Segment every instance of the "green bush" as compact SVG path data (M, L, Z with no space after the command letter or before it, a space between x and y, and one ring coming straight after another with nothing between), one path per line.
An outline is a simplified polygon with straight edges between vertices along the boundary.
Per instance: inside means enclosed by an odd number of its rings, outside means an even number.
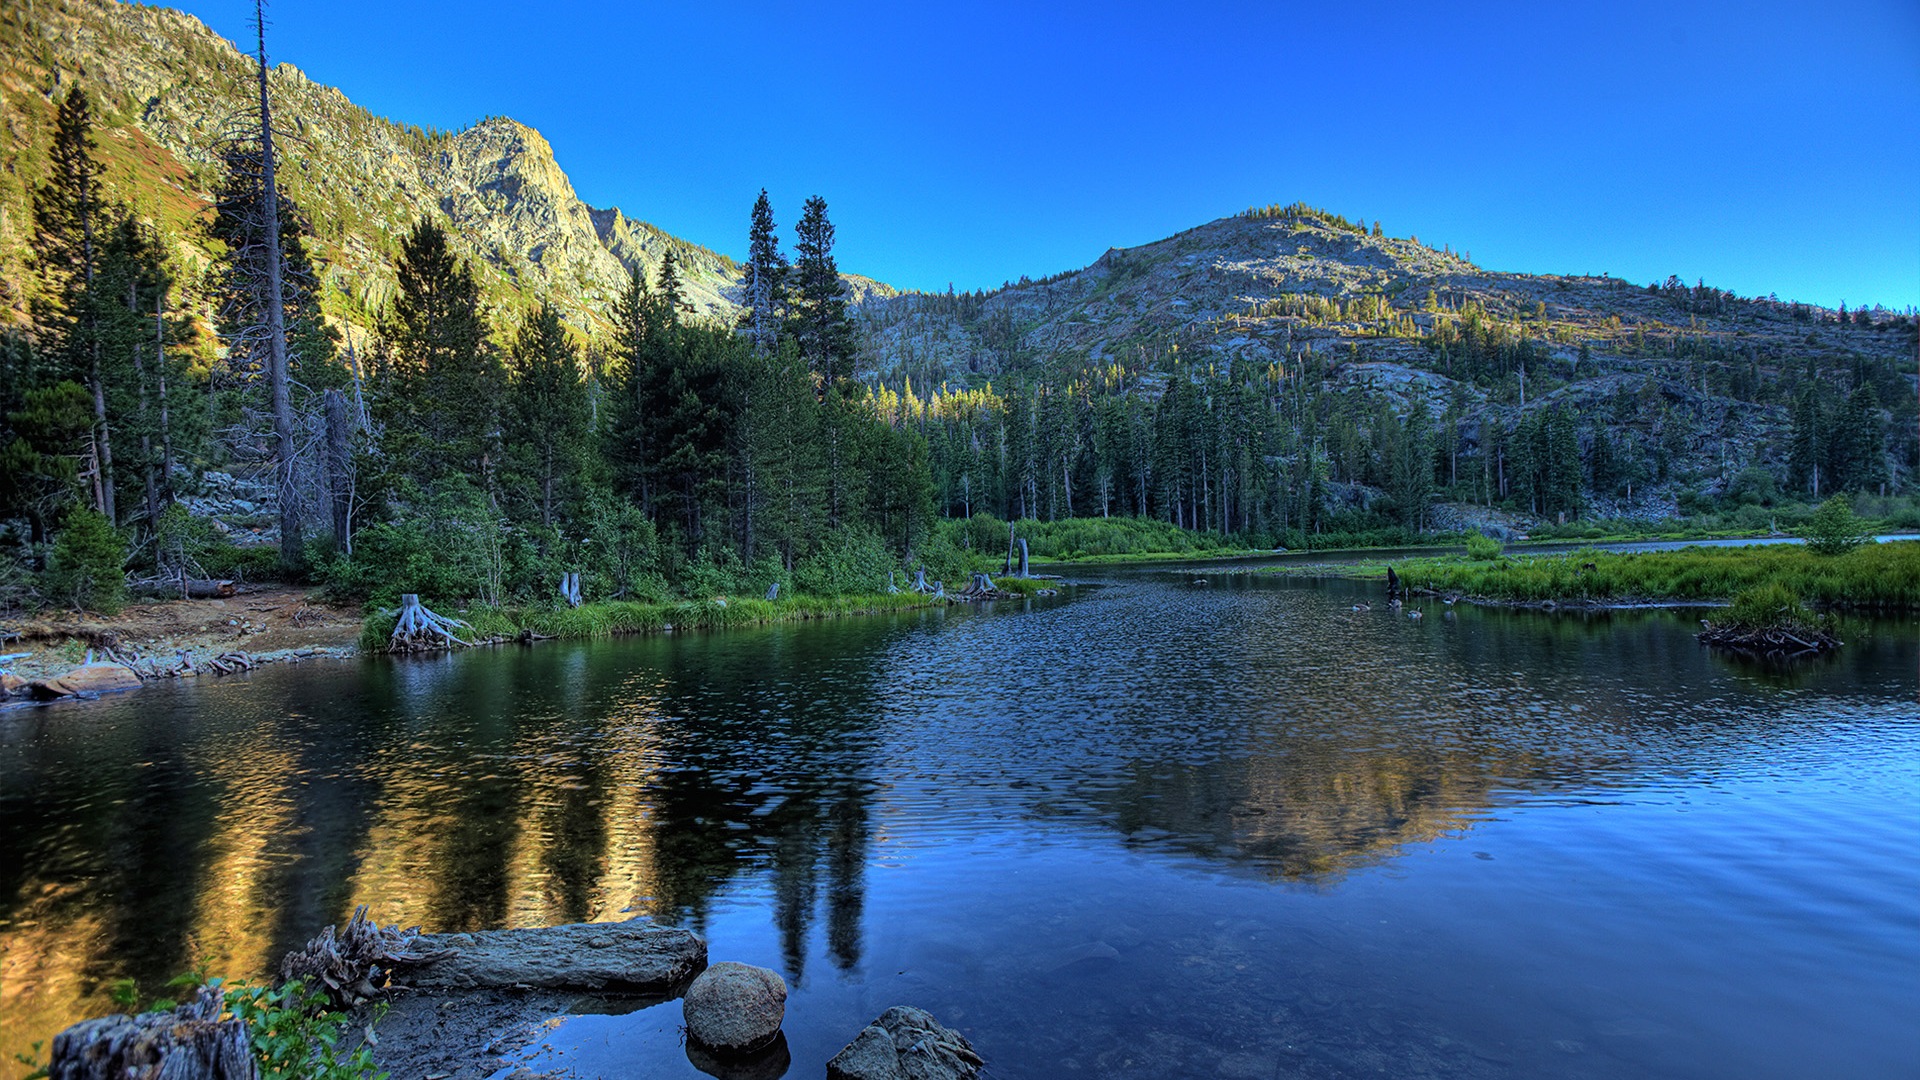
M300 980L293 980L274 988L239 986L225 991L225 1004L234 1017L246 1023L263 1080L381 1080L389 1074L376 1068L369 1047L364 1045L348 1054L339 1044L349 1025L345 1015L327 1008L325 995L306 988Z
M49 565L43 577L43 590L55 603L68 603L79 609L106 614L116 613L124 606L126 595L124 569L126 545L119 533L102 514L92 508L76 507L67 514L64 526L55 541Z
M794 587L804 594L821 597L837 597L855 594L884 593L889 571L897 570L897 562L879 536L868 528L850 527L833 531L814 553L796 564L793 578Z
M1815 617L1802 603L1797 593L1779 582L1768 582L1736 592L1726 618L1713 620L1739 631L1756 631L1770 629L1792 630L1815 626Z
M1476 530L1467 536L1465 545L1468 557L1477 561L1490 561L1499 557L1504 549L1500 542Z
M1841 493L1826 500L1806 521L1800 532L1810 550L1825 556L1842 555L1870 541L1864 522L1854 515L1848 497Z

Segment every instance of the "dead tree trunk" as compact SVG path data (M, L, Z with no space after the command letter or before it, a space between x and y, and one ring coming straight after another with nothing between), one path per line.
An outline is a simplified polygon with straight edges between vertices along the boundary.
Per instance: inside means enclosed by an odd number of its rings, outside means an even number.
M580 575L576 572L568 572L563 574L559 589L562 598L572 607L578 608L582 603L582 599L580 587Z
M343 555L352 556L351 517L353 484L350 423L345 396L338 389L328 389L324 396L327 471L330 497L332 530L335 550Z
M1015 546L1016 542L1015 535L1015 525L1009 521L1009 541L1006 560L1003 569L1003 574L1011 574L1014 568Z
M302 558L299 507L295 481L296 453L290 397L287 342L284 321L284 295L282 254L277 197L276 171L264 36L264 1L256 0L259 108L267 282L266 312L269 343L269 377L271 390L279 512L281 565L295 567Z

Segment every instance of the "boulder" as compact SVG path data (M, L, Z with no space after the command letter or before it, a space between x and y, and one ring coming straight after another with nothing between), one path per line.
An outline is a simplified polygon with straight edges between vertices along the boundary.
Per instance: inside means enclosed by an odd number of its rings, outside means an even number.
M882 1014L827 1064L828 1080L972 1080L980 1074L984 1062L961 1033L941 1025L926 1011L909 1006L895 1006Z
M689 1039L713 1054L725 1057L749 1055L769 1045L779 1035L788 989L779 975L771 970L736 962L721 962L708 968L690 984L682 1004Z
M106 662L96 662L82 665L56 678L35 680L28 684L29 693L35 698L48 700L84 694L94 694L131 689L140 686L140 677L130 668L124 665Z
M409 952L431 958L417 964L396 964L392 981L412 988L454 990L519 987L544 989L655 992L671 989L706 965L707 949L705 940L685 929L654 927L641 918L619 923L570 924L555 927L421 935L411 941Z

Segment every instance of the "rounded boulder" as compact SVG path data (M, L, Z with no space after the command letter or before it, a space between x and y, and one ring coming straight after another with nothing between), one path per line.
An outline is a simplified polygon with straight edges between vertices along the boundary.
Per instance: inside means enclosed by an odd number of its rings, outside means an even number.
M782 978L772 970L736 962L721 962L708 967L689 987L683 1000L683 1014L689 1039L716 1056L733 1057L754 1053L770 1044L780 1032L788 989Z

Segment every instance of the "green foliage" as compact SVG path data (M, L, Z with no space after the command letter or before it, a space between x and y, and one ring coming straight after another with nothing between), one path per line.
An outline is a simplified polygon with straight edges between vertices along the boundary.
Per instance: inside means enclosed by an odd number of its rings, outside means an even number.
M884 590L889 572L898 568L899 563L876 533L867 528L855 526L834 531L825 538L814 553L795 566L794 585L802 593L822 597L840 597L858 594L874 594Z
M1477 562L1458 557L1411 559L1394 563L1402 578L1418 585L1484 599L1519 602L1724 601L1758 585L1778 584L1810 602L1824 606L1920 610L1920 542L1893 542L1866 546L1838 556L1820 556L1802 545L1763 545L1748 547L1692 547L1667 551L1611 553L1588 548L1565 554L1502 558L1493 562ZM1364 576L1384 576L1384 564L1354 570Z
M56 543L43 582L44 592L57 603L68 604L78 609L107 614L117 613L126 601L125 569L126 547L124 540L103 514L89 507L77 507L69 511Z
M1500 542L1476 530L1467 536L1465 544L1468 558L1478 561L1490 561L1499 558L1504 549Z
M232 1015L246 1023L263 1078L267 1080L381 1080L388 1075L375 1067L370 1048L364 1045L348 1053L340 1044L349 1027L346 1016L328 1009L325 995L305 987L300 980L292 980L274 988L239 985L226 991L225 1002Z
M1824 502L1807 520L1802 529L1802 534L1808 548L1817 554L1828 556L1842 555L1872 540L1863 523L1853 512L1850 501L1846 495L1835 495Z
M1793 631L1818 626L1818 621L1792 589L1781 583L1770 581L1743 589L1735 594L1727 614L1712 621L1731 629L1746 632L1754 632L1775 629Z

